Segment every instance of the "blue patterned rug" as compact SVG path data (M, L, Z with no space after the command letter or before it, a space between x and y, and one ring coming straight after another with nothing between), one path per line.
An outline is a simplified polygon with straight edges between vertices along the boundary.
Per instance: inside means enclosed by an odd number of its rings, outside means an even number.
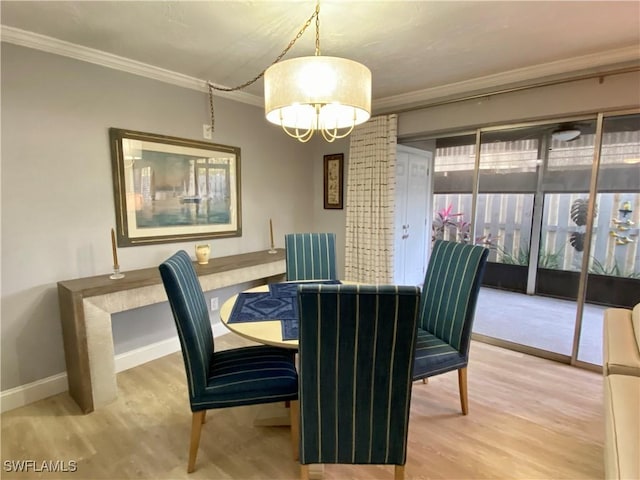
M281 320L282 336L283 340L294 340L298 339L298 322L297 299L296 295L278 298L273 296L268 292L251 292L247 293L240 293L234 305L228 323L234 323L251 322L273 320Z
M280 320L281 322L283 340L298 340L298 320L297 285L314 283L327 284L340 284L339 280L325 280L327 281L277 283L269 285L269 292L254 292L240 293L233 307L228 323L235 323Z
M282 336L283 340L298 340L299 336L298 329L298 318L294 319L281 320L282 332Z
M310 284L338 284L342 283L338 280L319 280L317 281L289 282L277 283L269 284L269 290L272 296L277 298L290 297L297 297L297 288L299 285Z
M298 316L297 307L297 301L296 297L288 297L276 298L267 292L240 293L235 303L229 319L227 323L235 323L265 320L297 320Z

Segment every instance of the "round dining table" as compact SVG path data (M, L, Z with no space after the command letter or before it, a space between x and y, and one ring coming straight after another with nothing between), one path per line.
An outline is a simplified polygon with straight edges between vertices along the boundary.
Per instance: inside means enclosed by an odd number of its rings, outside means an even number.
M277 319L270 320L248 321L228 323L239 294L235 294L223 303L220 309L220 317L223 324L231 331L245 338L258 343L293 349L298 349L298 340L283 340L281 321ZM285 426L290 425L290 419L288 411L281 403L261 405L254 420L254 426ZM323 464L314 464L310 466L309 479L322 479L324 471ZM269 292L269 285L262 285L246 290L240 293L260 293ZM356 283L354 282L340 282L344 283Z
M263 344L294 349L298 349L298 340L282 340L282 333L281 323L280 319L252 321L247 321L236 323L228 323L239 294L235 294L223 303L220 309L220 317L222 322L230 331L255 342ZM254 426L283 426L290 425L288 410L284 408L282 404L263 404L257 412L257 416L254 420ZM269 292L269 285L262 285L245 290L240 293L258 293Z

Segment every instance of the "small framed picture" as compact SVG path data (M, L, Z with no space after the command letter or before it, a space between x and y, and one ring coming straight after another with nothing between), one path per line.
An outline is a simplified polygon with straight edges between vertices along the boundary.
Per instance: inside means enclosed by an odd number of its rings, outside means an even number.
M324 209L343 209L343 168L344 156L341 152L340 154L332 154L324 156Z

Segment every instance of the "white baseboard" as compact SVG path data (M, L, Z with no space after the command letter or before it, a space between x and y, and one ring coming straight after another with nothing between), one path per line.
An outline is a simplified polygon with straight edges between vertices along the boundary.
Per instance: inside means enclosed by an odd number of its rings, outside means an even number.
M57 394L68 391L67 374L63 372L49 377L0 392L0 412L6 412ZM176 352L180 350L180 344L177 336L120 354L115 356L115 369L118 373L148 362ZM223 324L217 322L212 328L214 338L229 332Z
M178 337L177 336L119 354L115 356L115 371L118 373L148 362L176 352L180 350L180 345Z
M66 373L60 373L55 375L0 392L0 412L5 412L63 392L68 389Z

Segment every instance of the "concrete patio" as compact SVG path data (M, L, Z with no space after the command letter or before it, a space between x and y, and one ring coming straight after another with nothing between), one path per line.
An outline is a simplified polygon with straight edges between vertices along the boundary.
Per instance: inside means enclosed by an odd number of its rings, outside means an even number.
M473 332L516 343L570 356L573 343L577 303L573 301L524 294L483 287L480 292L476 313ZM605 307L589 304L584 307L582 331L578 355L578 360L602 366L602 323Z

